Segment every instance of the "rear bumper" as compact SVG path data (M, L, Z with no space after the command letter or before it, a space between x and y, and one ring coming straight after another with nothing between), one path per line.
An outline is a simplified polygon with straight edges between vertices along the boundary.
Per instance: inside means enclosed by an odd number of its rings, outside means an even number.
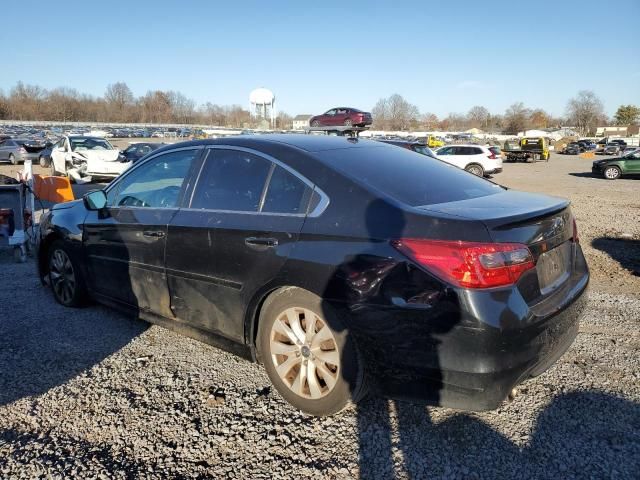
M542 302L533 306L527 305L516 287L490 291L453 290L444 295L440 305L422 308L373 308L357 312L351 328L378 394L388 397L467 410L490 410L498 407L518 384L547 370L565 353L576 337L580 319L586 307L589 275L584 258L581 253L574 272L566 283Z

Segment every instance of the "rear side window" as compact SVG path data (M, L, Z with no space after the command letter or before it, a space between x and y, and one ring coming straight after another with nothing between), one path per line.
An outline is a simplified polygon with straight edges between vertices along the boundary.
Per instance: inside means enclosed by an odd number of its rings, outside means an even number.
M250 212L257 212L259 207L266 180L271 167L271 162L261 157L246 152L233 150L216 149L210 150L195 190L191 204L191 208Z
M317 156L327 165L358 183L375 192L379 192L410 206L430 205L470 199L495 194L503 191L500 186L470 174L448 163L402 149L381 145L367 148L349 148L318 152Z
M280 166L276 166L270 180L262 212L290 214L305 214L311 192L311 188L294 175Z

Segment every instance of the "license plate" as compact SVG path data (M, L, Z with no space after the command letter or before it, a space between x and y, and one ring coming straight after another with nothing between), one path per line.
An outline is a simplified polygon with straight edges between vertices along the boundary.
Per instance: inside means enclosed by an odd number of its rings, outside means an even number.
M567 241L557 247L539 256L536 268L539 284L542 293L544 294L567 279L570 273L572 246L571 241Z

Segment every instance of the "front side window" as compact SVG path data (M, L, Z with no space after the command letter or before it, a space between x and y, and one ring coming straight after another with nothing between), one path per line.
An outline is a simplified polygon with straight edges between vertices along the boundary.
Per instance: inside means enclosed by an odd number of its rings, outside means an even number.
M311 192L311 188L297 177L282 167L276 166L270 179L263 207L262 212L290 214L305 214Z
M123 177L107 194L107 205L112 207L176 208L178 204L183 185L189 173L192 163L199 151L194 149L166 153L150 160Z
M336 111L337 110L333 109L328 111L324 114L326 115L330 115L331 116L335 115Z
M260 202L267 178L272 165L270 161L250 153L242 151L221 149L210 150L191 202L191 208L251 212L257 212L260 206Z

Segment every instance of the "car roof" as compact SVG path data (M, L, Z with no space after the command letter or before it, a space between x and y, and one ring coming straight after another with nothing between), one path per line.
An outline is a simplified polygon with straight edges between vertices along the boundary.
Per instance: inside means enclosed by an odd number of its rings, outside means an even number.
M369 140L338 136L322 135L290 134L267 134L263 135L242 135L212 139L195 140L168 145L167 150L173 148L190 146L225 145L259 149L266 146L286 146L305 151L310 153L330 150L369 147L385 147L380 142Z

